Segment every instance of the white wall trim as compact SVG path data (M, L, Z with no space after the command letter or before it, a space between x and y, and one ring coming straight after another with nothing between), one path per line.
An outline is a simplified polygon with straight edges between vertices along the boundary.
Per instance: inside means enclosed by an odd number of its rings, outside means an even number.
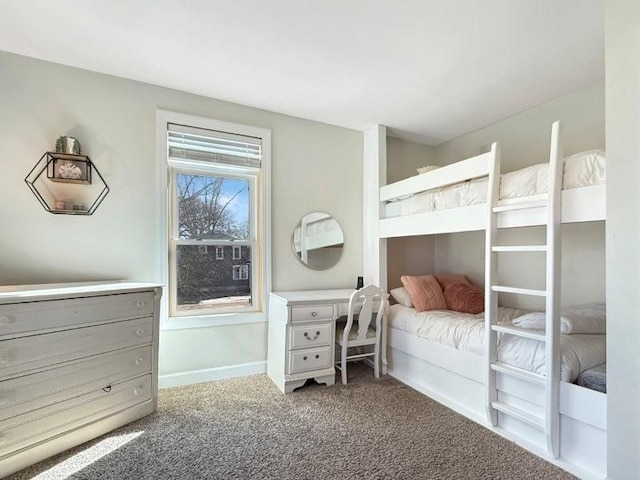
M233 132L249 136L260 137L262 141L263 153L261 171L263 178L263 186L259 189L261 194L262 217L264 221L262 236L262 277L258 280L261 298L261 310L266 318L268 305L268 295L271 290L272 277L271 266L271 130L262 128L227 122L209 118L178 113L157 109L156 114L156 256L157 260L156 271L156 281L165 285L165 292L168 292L169 271L168 260L168 188L169 182L167 158L167 123L173 123L207 129ZM176 329L164 327L168 321L169 303L169 294L162 296L160 318L162 329ZM210 315L203 318L202 323L195 327L201 327L230 324L224 321L212 321ZM199 320L193 319L189 328L193 328L193 323Z
M259 374L265 374L267 370L267 365L266 361L262 361L235 365L211 368L170 374L160 375L158 381L158 385L159 389L163 389L200 383Z

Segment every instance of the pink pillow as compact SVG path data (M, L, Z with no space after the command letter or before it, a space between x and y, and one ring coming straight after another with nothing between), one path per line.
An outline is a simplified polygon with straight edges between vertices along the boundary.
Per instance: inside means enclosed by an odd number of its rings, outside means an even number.
M443 310L447 309L447 305L443 293L442 289L436 279L433 275L419 276L409 276L405 275L401 277L401 282L409 293L414 307L419 312L429 310Z
M448 308L451 310L464 313L478 314L484 311L484 294L482 289L468 283L459 282L455 282L449 284L444 290L444 297Z
M453 283L461 283L470 284L465 275L436 275L436 278L442 289L445 290L447 286Z

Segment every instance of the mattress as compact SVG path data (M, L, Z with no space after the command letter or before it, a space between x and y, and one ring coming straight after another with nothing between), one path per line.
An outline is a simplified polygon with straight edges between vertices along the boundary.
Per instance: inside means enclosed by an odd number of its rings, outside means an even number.
M484 356L484 313L476 314L466 314L457 312L440 310L418 312L414 309L397 304L389 308L388 326L425 339L437 343L480 356ZM606 335L576 334L574 335L561 335L560 345L561 365L561 380L574 383L580 373L606 361ZM507 335L499 335L498 344L498 361L542 375L545 375L545 344L536 340ZM502 307L498 308L498 323L510 325L513 319L525 313L523 310Z
M464 182L443 188L420 193L395 201L386 204L386 218L478 204L487 202L487 177ZM606 163L605 152L601 150L594 150L570 156L564 159L563 181L562 189L570 189L601 184L606 182ZM519 198L546 193L548 189L549 177L549 163L543 163L501 175L500 188L500 199Z
M606 393L606 363L586 370L579 375L576 383L581 386Z

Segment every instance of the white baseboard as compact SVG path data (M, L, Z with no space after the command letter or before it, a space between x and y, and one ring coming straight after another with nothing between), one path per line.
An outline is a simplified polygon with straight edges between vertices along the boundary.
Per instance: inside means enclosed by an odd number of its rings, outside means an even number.
M158 388L163 389L212 381L258 374L264 374L267 370L267 365L266 361L262 361L207 369L195 370L170 374L159 375L158 382Z

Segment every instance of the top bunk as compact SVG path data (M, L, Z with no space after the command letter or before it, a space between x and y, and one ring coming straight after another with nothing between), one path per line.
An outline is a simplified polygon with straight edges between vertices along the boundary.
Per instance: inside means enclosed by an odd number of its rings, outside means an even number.
M499 145L495 142L489 152L445 166L381 187L379 201L384 203L378 228L380 238L486 230L488 218L487 205L488 186L492 180L493 172L500 172ZM604 150L591 150L563 158L562 200L562 223L601 221L606 219L606 162ZM499 200L493 210L498 213L498 228L506 228L543 225L547 223L547 193L550 171L549 163L543 163L501 175ZM559 122L553 124L551 152L550 156L556 155L560 158Z

